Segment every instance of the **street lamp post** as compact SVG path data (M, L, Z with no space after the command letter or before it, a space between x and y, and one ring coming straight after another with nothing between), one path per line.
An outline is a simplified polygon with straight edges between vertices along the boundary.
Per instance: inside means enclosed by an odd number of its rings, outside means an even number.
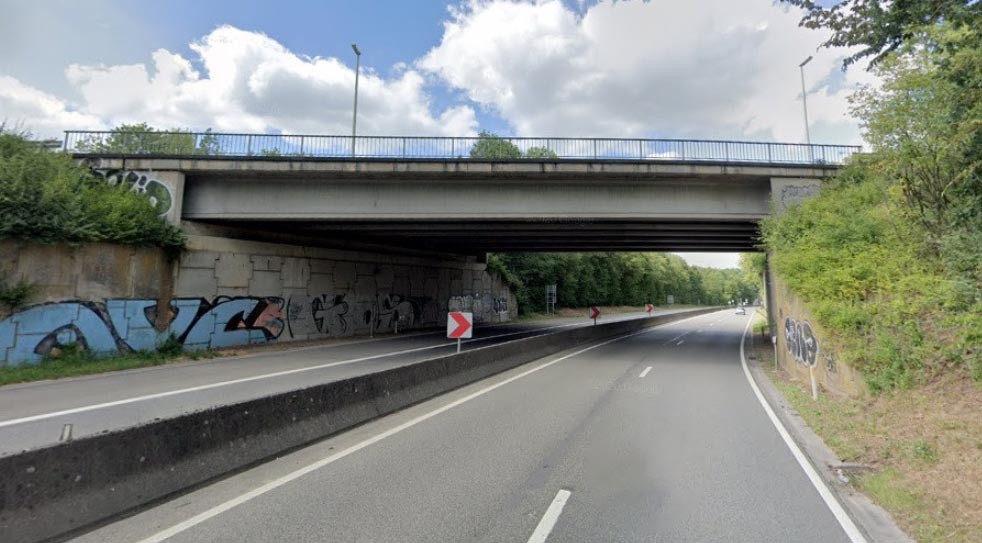
M352 130L351 153L352 157L355 157L356 147L356 135L357 117L358 95L358 90L360 66L360 58L361 52L356 44L352 44L352 48L356 55L356 66L354 96L353 119Z
M809 145L811 144L810 137L807 104L805 83L803 70L804 66L812 60L813 56L809 56L804 61L799 64L801 75L802 96L803 104L806 137L806 141Z

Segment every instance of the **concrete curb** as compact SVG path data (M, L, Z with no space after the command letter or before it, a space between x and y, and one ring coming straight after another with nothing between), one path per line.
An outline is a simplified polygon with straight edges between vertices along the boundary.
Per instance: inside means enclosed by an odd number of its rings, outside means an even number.
M500 372L583 343L600 340L719 310L711 308L564 330L430 359L406 366L239 403L207 409L173 418L0 457L0 541L33 541L58 538L239 469Z
M760 366L759 362L755 359L748 361L748 366L758 386L773 410L820 476L842 506L871 543L914 543L916 542L899 528L890 514L853 487L841 482L835 469L843 463L838 457L795 411Z

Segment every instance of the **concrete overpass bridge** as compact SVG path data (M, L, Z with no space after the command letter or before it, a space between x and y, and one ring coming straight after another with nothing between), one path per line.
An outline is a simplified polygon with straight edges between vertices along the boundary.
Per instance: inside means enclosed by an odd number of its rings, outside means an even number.
M617 139L510 138L492 140L502 158L471 158L479 138L346 137L227 134L68 132L64 148L106 176L159 196L163 211L172 222L193 221L260 235L320 240L325 245L349 244L474 255L489 251L753 251L759 220L790 202L817 191L823 179L833 174L858 147L721 141Z

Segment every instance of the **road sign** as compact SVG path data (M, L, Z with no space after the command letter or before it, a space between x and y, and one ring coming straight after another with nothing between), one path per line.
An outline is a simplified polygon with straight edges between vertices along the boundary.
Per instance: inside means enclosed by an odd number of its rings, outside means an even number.
M447 337L453 339L472 338L473 328L472 324L473 320L473 315L469 312L449 312L447 322Z
M591 306L590 308L591 314L590 313L590 318L596 320L600 315L600 310L599 308L595 306Z
M554 313L557 300L557 284L545 285L546 301L546 309L547 313Z
M646 303L646 312L650 314L654 309L654 308L653 304L648 303L647 305Z

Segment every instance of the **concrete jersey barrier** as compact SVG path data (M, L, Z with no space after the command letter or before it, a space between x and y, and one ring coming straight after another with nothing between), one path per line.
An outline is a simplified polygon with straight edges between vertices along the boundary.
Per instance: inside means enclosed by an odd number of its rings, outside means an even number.
M18 542L62 538L92 525L282 453L514 367L586 342L604 339L718 310L711 308L569 329L426 360L418 363L225 406L220 406L107 433L0 457L0 541Z

